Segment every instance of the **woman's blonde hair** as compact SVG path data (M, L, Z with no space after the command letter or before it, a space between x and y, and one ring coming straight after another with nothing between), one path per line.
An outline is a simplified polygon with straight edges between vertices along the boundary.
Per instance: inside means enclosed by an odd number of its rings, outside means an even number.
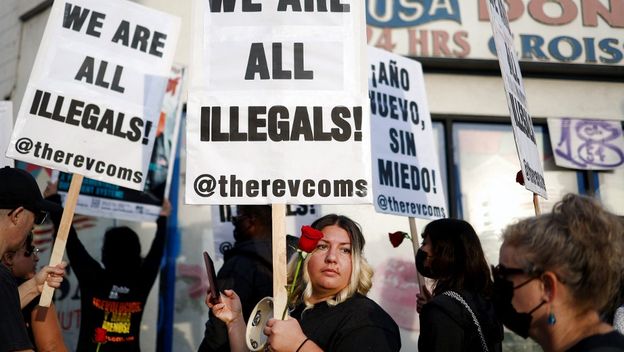
M310 225L319 231L328 226L335 225L345 230L349 235L351 242L351 259L352 269L348 285L340 291L332 298L326 301L331 307L343 302L357 293L366 295L372 286L373 271L371 267L363 256L363 250L365 242L359 225L348 217L334 214L329 214L318 219ZM312 295L312 286L307 268L311 255L307 255L303 263L301 270L301 277L298 281L294 291L293 300L289 303L295 305L302 300L308 309L314 305L309 301ZM291 284L295 273L298 253L295 253L291 258L288 265L288 280Z
M521 253L524 269L537 273L548 271L555 272L558 277L570 290L575 308L582 312L593 310L600 312L610 309L619 297L624 270L624 226L619 218L605 210L591 198L572 194L568 194L554 206L552 212L538 217L526 219L508 227L503 234L504 244L515 248Z

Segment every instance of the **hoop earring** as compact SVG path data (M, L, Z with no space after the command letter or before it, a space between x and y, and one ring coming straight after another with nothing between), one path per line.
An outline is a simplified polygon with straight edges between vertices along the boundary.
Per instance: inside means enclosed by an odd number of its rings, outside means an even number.
M552 305L550 305L549 308L549 312L547 320L548 325L553 326L556 324L556 319L555 315L552 311Z

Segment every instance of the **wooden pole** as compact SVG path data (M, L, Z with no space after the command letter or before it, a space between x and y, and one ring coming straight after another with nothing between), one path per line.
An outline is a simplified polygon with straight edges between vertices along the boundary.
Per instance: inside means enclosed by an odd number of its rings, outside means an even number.
M533 193L533 202L535 214L536 216L540 216L541 214L541 210L540 208L538 195L535 193Z
M64 255L68 235L72 222L81 186L83 180L83 176L78 174L73 174L72 179L65 203L64 210L58 230L52 253L50 259L50 266L54 266L61 263ZM46 282L40 297L39 306L48 307L50 306L54 292L54 288L50 287Z
M414 217L409 217L409 223L411 240L414 253L415 261L416 263L416 255L419 248L420 247L419 242L419 236L416 224ZM420 273L416 269L416 276L417 282L420 292L423 292L424 280Z
M286 204L272 204L272 249L273 271L273 310L275 319L281 319L281 313L285 309L287 302L287 270L286 247L286 231L285 226Z

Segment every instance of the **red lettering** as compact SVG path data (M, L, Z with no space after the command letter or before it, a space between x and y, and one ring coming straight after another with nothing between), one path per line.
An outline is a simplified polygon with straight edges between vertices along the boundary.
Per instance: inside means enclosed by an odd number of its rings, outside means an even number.
M469 43L467 40L468 36L468 32L464 31L459 31L454 34L453 37L454 42L462 49L461 51L455 50L453 50L453 52L457 57L462 58L466 57L470 54L471 48Z
M408 29L409 56L429 56L429 47L428 30L422 30ZM420 50L417 49L420 47Z
M513 21L519 18L523 15L524 10L524 6L522 0L502 0L507 6L507 15L509 21ZM489 17L487 1L490 0L479 0L478 13L479 21L489 21Z
M578 16L578 7L570 0L532 0L528 6L529 14L538 22L549 25L563 25L571 22ZM554 4L552 3L559 5L561 9L561 14L557 17L552 17L545 13L544 8L544 4Z
M581 0L582 8L582 17L584 26L596 27L598 24L598 15L610 26L616 28L624 28L624 0L610 0L609 3L610 10L601 3L600 0Z
M432 31L433 47L433 56L451 56L451 53L448 47L449 36L447 32L443 31Z

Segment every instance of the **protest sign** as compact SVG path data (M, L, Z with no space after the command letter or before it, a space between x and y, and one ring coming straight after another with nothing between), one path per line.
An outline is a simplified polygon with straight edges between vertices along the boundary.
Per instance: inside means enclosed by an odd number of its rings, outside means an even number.
M504 84L507 103L510 114L516 147L521 166L525 188L546 199L547 195L543 168L538 151L532 119L529 113L526 96L518 59L514 47L513 38L505 8L501 0L488 0L490 19L498 58Z
M128 1L116 0L103 2L83 0L54 1L17 118L7 155L10 157L138 190L142 188L146 180L146 172L155 136L155 132L179 31L179 19Z
M373 47L369 47L369 92L371 117L372 143L373 195L376 212L428 219L444 218L448 216L439 166L434 142L432 124L427 102L422 68L420 63Z
M184 76L184 67L180 65L174 65L171 70L156 131L156 137L144 188L142 192L91 179L85 179L82 185L76 209L77 213L118 219L142 221L155 221L159 215L164 198L168 198L168 193L178 141L181 110L182 110L181 95ZM58 186L59 192L64 198L69 187L71 175L66 173L61 173L58 178Z
M356 0L322 2L274 1L246 2L194 1L194 35L189 94L187 140L186 202L193 204L264 204L271 203L326 204L370 203L370 130L366 97L366 59L364 1Z
M611 170L624 165L624 139L621 121L612 121L589 119L579 119L563 118L559 119L549 118L548 123L550 138L556 165L567 168L586 170Z
M9 166L13 166L14 164L13 160L5 156L6 151L9 143L10 137L11 132L13 128L13 124L12 101L0 101L0 163L0 167Z

